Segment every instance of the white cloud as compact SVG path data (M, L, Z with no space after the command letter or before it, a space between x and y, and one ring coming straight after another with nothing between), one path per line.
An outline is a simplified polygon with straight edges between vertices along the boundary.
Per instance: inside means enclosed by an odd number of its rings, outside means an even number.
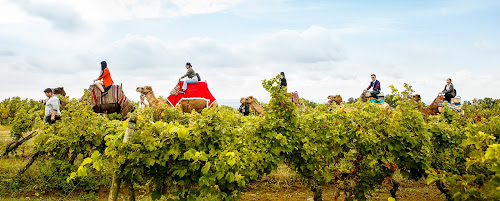
M30 19L30 17L24 12L19 8L19 6L14 3L10 2L7 0L0 0L0 24L22 24L27 23Z
M181 15L200 14L211 13L218 12L229 8L242 2L244 0L206 0L202 1L196 0L172 0L173 3L178 6L178 7L180 11Z
M286 5L290 3L282 0L264 1L207 1L203 2L172 0L168 1L152 0L143 1L135 0L83 1L77 0L59 1L51 0L8 2L0 0L0 73L7 76L0 83L7 88L0 92L0 98L15 96L26 98L43 98L42 90L46 87L64 86L69 96L78 98L98 74L101 60L108 61L111 73L116 84L123 83L127 97L138 101L137 86L152 85L157 95L166 96L179 77L185 73L184 62L191 62L204 80L208 81L210 89L217 99L236 99L244 96L253 95L260 99L268 99L268 94L261 86L261 80L272 78L282 71L286 73L290 91L298 91L302 98L326 100L326 95L341 94L346 101L349 97L357 97L370 81L369 75L374 72L382 82L383 91L387 94L391 84L402 90L403 83L410 83L425 100L432 99L441 90L447 77L452 77L462 99L466 99L496 95L490 91L499 91L498 58L494 52L498 50L495 39L484 37L475 42L451 38L447 41L467 43L462 46L419 38L421 36L390 38L400 35L399 22L388 18L363 18L349 17L327 27L328 21L318 22L316 26L287 12L301 12L300 8ZM196 21L194 15L215 12L224 13L218 16L210 15L215 19L230 16L246 16L244 20L258 24L251 33L244 33L236 28L224 30L224 36L205 34L202 28L183 37L184 28L177 22ZM282 25L273 20L277 16L287 22ZM220 22L214 22L215 27L228 27ZM20 80L27 80L25 84L15 84ZM266 25L264 20L274 21ZM50 13L51 10L63 12ZM59 30L78 30L77 32ZM418 33L424 34L427 30Z
M13 2L16 3L30 15L41 18L50 22L56 28L69 31L75 31L81 28L85 25L78 12L72 7L61 2L55 2L49 1L41 3L40 1L18 0Z

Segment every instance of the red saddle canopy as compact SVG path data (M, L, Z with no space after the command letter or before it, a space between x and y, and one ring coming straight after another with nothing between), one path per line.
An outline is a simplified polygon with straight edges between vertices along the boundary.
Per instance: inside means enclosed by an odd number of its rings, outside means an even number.
M207 107L209 107L214 103L216 99L213 96L209 90L207 85L206 82L196 82L198 83L188 84L187 87L186 91L184 94L180 93L177 94L179 95L170 95L167 99L171 105L175 107L177 104L183 100L197 100L195 99L205 100L207 103ZM178 85L181 89L184 81L180 81Z

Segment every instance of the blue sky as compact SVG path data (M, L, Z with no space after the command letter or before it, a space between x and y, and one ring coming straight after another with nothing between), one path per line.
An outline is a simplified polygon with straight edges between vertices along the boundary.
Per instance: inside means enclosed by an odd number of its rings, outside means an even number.
M451 77L459 95L465 100L488 97L499 98L500 82L500 25L500 1L489 0L467 1L298 1L272 0L149 0L145 1L133 0L82 1L74 0L0 0L0 73L4 75L0 82L5 87L0 90L0 99L16 96L37 99L43 98L43 88L64 86L69 97L79 97L99 74L100 61L106 60L115 83L123 83L126 95L133 100L138 100L139 95L134 88L151 84L157 95L167 96L179 77L185 73L184 63L189 61L207 83L216 99L237 99L251 95L266 100L269 94L261 87L261 80L270 78L282 71L286 73L290 91L298 91L302 98L327 101L327 95L341 94L345 99L358 96L370 81L370 74L375 73L382 84L382 91L389 93L389 84L401 89L404 82L408 83L427 101L432 100L444 86L446 78Z

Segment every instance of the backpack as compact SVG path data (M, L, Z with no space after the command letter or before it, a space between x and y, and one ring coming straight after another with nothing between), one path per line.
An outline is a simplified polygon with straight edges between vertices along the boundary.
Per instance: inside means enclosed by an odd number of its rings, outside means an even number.
M197 73L196 74L198 81L201 81L200 75Z

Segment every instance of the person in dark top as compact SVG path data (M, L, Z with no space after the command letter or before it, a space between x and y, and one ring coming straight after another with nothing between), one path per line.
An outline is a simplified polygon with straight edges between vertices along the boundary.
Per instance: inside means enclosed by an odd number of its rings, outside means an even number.
M448 103L452 102L451 101L451 98L453 98L457 95L456 94L454 87L452 83L452 81L449 77L446 81L448 83L445 86L445 87L442 92L443 93L445 94L445 98Z
M288 86L287 85L287 83L284 72L281 72L280 75L281 75L280 82L280 88Z
M373 89L371 93L371 95L377 99L378 99L378 94L380 94L381 86L380 88L380 83L377 79L376 81L376 76L377 75L373 74L371 76L372 81L366 90L369 90L371 88Z
M182 88L183 89L179 92L183 94L185 93L187 88L187 84L191 84L196 83L200 80L198 78L194 79L192 78L197 77L198 77L196 73L193 69L191 64L189 63L190 62L186 63L186 69L188 69L187 73L180 78L179 81L185 77L187 77L190 79L186 79L183 84Z
M240 101L241 104L238 110L240 110L238 111L244 115L244 116L248 116L249 114L249 106L250 105L246 104L245 105L244 98L241 98Z

